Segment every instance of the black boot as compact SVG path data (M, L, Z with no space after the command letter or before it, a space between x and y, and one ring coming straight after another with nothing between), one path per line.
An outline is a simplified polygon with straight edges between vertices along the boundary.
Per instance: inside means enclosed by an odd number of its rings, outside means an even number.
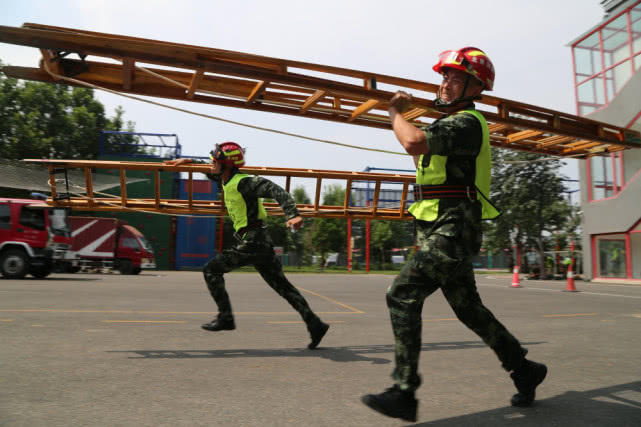
M201 327L206 330L211 331L232 330L236 329L235 324L233 317L220 317L220 316L208 323L202 324Z
M400 418L407 421L415 422L417 414L417 406L418 402L414 396L414 392L401 390L397 384L392 387L387 389L383 393L377 394L370 394L362 396L361 400L364 404L378 412L387 416L395 418Z
M315 349L318 345L328 330L329 329L329 325L319 320L319 321L309 328L310 335L311 337L311 341L308 345L308 349Z
M517 406L522 407L531 405L535 398L535 388L545 379L547 372L547 367L543 364L530 361L525 359L523 364L520 368L513 371L510 375L518 391L511 399L512 406Z

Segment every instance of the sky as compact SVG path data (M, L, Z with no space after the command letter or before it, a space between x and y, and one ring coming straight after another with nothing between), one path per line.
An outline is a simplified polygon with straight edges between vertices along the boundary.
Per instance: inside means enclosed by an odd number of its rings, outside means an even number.
M441 78L431 69L440 51L470 46L482 48L493 61L496 71L495 87L492 95L576 115L570 42L600 22L605 14L598 0L500 0L398 1L324 0L320 2L273 0L268 1L164 0L0 0L3 9L0 25L17 27L28 22L182 43L373 72L439 84ZM125 109L125 120L133 120L137 132L178 134L186 156L206 156L216 143L231 140L247 148L247 165L258 166L361 171L368 167L395 169L414 169L409 157L342 148L247 128L182 113L98 91L95 96L106 106L108 117L119 104ZM168 104L214 116L317 138L396 151L401 149L391 131L276 114L169 100L161 100ZM40 56L38 49L0 44L0 58L5 64L36 67ZM561 172L571 178L578 179L578 160L569 160Z

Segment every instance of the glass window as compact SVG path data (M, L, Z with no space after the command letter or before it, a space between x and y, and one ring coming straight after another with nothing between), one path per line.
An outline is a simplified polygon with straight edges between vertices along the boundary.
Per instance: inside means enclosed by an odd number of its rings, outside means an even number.
M577 89L578 97L578 101L581 103L590 104L594 104L597 108L605 104L605 96L604 92L603 79L602 74L596 77L579 85Z
M616 89L615 82L616 84L614 70L610 70L605 73L606 79L607 98L609 102L613 99L617 90Z
M574 46L575 68L575 80L577 87L579 114L585 115L599 108L607 102L611 101L631 77L635 70L641 69L641 56L637 57L629 64L631 54L630 33L632 40L632 51L641 55L641 5L636 5L629 13L624 13ZM591 84L584 80L593 76L595 80ZM605 76L605 91L602 83ZM608 71L603 70L615 66L613 69ZM628 18L630 22L630 28L628 28Z
M122 248L123 247L136 249L140 249L140 244L139 244L137 239L136 238L128 237L123 237L120 244Z
M594 88L595 88L594 92L596 97L596 101L595 99L596 104L602 105L605 104L605 91L604 80L602 75L599 75L593 79L594 83Z
M575 46L574 52L575 54L575 70L578 75L582 75L586 77L593 75L601 69L601 64L598 32L596 32ZM578 81L582 80L580 77Z
M154 252L152 246L141 234L138 238L144 249L149 252Z
M616 61L613 59L614 53L615 52L609 51L611 52L605 51L604 52L604 68L608 68L613 65Z
M602 32L603 38L603 46L604 52L613 52L623 48L629 48L627 44L628 43L627 22L627 14L623 14L603 28ZM629 50L628 53L625 57L629 56Z
M587 105L580 105L579 110L579 114L580 116L584 116L589 114L596 110L597 109L593 106Z
M43 208L31 208L26 206L21 209L19 220L19 224L21 225L39 230L45 230L45 213Z
M592 61L592 55L591 51L583 49L575 49L575 61L576 79L576 83L580 83L580 82L596 73L595 67Z
M578 86L577 91L578 96L578 100L580 103L591 104L596 104L596 94L595 79L592 79L586 82L585 82Z
M629 80L632 76L632 72L630 62L629 60L622 63L610 70L606 72L606 79L608 91L608 100L611 101L614 97L623 87Z
M606 60L606 68L630 57L630 48L626 35L626 42L618 48L614 50L607 53L605 57L612 57L609 65Z
M595 156L590 159L591 174L592 194L592 200L598 200L613 196L614 194L613 172L612 159L610 156Z
M0 204L0 229L10 229L11 225L10 224L10 207L6 204Z
M631 254L632 268L632 279L640 279L641 277L641 224L636 227L637 232L630 233Z
M596 243L598 262L598 275L601 277L612 277L623 278L627 277L626 266L625 235L621 234L615 235L597 236Z
M632 9L630 16L631 16L631 25L633 45L633 52L638 54L641 50L641 6L637 6L639 7Z

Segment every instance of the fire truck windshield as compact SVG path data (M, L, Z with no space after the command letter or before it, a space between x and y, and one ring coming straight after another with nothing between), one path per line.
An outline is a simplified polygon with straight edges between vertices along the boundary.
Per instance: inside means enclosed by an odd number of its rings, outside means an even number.
M149 252L153 253L154 251L152 245L146 240L144 236L140 235L139 234L138 238L142 244L144 249L148 252Z

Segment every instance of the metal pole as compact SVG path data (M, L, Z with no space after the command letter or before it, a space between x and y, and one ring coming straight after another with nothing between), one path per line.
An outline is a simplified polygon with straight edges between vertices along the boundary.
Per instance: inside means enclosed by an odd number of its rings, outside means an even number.
M351 243L352 237L352 220L350 217L347 222L347 267L349 272L352 272L352 241Z
M367 218L366 223L366 246L365 244L366 250L366 271L369 272L370 270L370 254L371 232L371 220Z

